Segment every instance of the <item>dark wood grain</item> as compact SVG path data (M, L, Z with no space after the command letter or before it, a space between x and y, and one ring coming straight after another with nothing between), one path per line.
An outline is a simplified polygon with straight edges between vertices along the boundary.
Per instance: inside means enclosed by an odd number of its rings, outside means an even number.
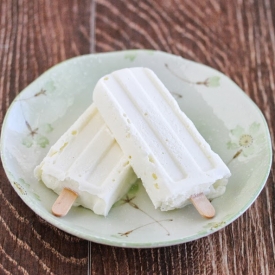
M55 64L71 57L88 53L137 48L147 48L167 51L218 69L234 80L252 99L259 107L265 115L273 139L275 128L275 39L275 0L238 0L228 1L208 0L204 1L194 0L146 0L142 1L104 0L91 1L85 0L52 1L48 0L24 0L16 1L2 0L0 4L0 113L1 125L8 107L16 95L43 72ZM61 231L44 221L30 210L17 195L9 183L1 165L0 175L0 274L170 274L275 274L275 203L274 168L272 168L267 184L254 204L237 220L225 228L207 237L188 243L169 247L153 249L127 249L111 247L84 241Z
M1 124L8 107L16 95L25 87L42 73L55 64L74 56L90 52L90 17L91 5L90 1L67 1L65 6L62 1L30 1L0 1L0 64L1 68L0 83L1 107ZM12 189L1 166L0 195L0 274L86 274L88 262L88 242L69 235L53 227L34 214L23 202Z

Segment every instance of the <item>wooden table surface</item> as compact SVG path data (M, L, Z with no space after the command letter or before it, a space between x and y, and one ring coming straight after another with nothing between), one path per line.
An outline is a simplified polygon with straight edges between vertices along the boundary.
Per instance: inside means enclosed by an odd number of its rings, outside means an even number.
M0 114L1 124L9 106L19 92L51 66L69 58L85 54L137 48L156 49L172 53L216 68L235 81L252 99L259 107L266 118L273 138L275 127L275 0L234 0L230 1L208 0L203 1L197 0L68 0L0 0L0 91L1 109ZM207 237L191 242L170 247L151 249L128 249L112 247L89 242L67 234L44 221L25 205L10 184L1 165L0 192L0 274L176 274L275 274L275 202L274 167L270 173L267 184L254 204L237 220L223 229Z

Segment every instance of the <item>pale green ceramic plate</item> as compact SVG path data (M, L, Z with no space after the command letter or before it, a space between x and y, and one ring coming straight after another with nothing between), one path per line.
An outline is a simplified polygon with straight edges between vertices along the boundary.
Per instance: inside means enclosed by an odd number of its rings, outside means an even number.
M8 177L13 187L26 204L41 217L57 227L76 236L99 243L125 247L152 247L165 246L182 243L197 239L219 230L240 216L254 201L265 184L270 170L272 153L270 137L266 122L261 112L237 85L224 75L213 69L167 53L143 50L134 50L111 53L87 55L71 59L55 66L42 75L19 94L10 107L3 124L1 140L1 157ZM205 220L190 205L183 209L165 212L154 209L141 184L138 182L124 199L115 204L106 218L95 215L92 211L79 207L73 207L65 218L56 218L51 213L51 206L58 196L33 177L33 170L46 154L50 147L59 137L91 103L93 88L100 77L117 69L136 66L150 67L158 75L174 96L182 109L193 121L203 136L228 165L232 173L226 193L213 201L217 214L212 220Z

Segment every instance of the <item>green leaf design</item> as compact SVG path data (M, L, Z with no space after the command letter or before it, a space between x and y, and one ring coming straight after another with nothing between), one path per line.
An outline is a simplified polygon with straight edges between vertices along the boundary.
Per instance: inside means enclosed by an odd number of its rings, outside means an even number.
M156 50L148 49L144 51L150 55L154 55L155 51Z
M237 144L233 142L229 141L228 143L227 141L227 149L235 149L239 148L238 144Z
M125 57L124 55L125 59L128 59L132 62L136 59L137 55L137 53L127 53L126 55L125 53Z
M234 136L239 138L239 137L245 133L245 131L241 126L237 125L235 128L230 131L233 136L234 134Z
M254 135L259 131L260 127L260 123L257 123L255 122L251 124L249 128L249 133L252 135Z
M53 128L51 124L45 124L40 126L41 131L45 133L49 133L53 131L54 128Z
M29 187L30 185L31 184L27 183L26 182L23 178L19 178L18 181L21 185L24 185Z
M129 190L127 195L131 197L135 195L136 195L137 191L138 193L139 187L139 183L137 182L133 184Z
M49 139L48 141L47 137L43 136L38 136L36 140L37 143L41 148L45 148L49 143Z
M40 196L35 193L33 193L35 199L39 201L41 201L41 200Z
M28 148L29 148L33 145L33 141L31 137L28 136L24 138L23 137L22 144Z
M51 93L52 92L56 89L54 83L55 82L51 80L47 82L44 86L44 91L45 89L47 93Z
M121 199L115 203L114 204L112 207L112 208L117 207L121 205L126 204L124 203L126 202Z
M206 85L209 87L213 87L211 88L218 87L220 86L220 77L218 76L215 76L211 77L206 80Z

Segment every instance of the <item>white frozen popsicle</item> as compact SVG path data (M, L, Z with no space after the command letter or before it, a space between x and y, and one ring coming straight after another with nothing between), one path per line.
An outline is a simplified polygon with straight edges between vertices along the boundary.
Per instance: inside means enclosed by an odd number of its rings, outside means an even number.
M58 216L65 215L73 202L76 205L81 205L92 210L97 214L106 216L113 204L125 194L136 180L136 176L131 167L128 158L124 156L120 148L95 106L92 104L78 119L59 139L51 148L48 153L39 166L36 167L35 174L38 179L42 180L47 187L55 191L60 196L53 207L53 213Z
M93 96L94 102L106 123L109 127L125 155L128 159L138 177L140 177L149 196L155 207L164 211L182 207L191 202L196 206L200 207L200 198L213 198L222 194L225 190L225 186L230 176L230 171L218 155L212 151L209 145L200 134L192 122L180 109L176 101L152 70L145 68L133 68L116 71L100 79L95 88Z

